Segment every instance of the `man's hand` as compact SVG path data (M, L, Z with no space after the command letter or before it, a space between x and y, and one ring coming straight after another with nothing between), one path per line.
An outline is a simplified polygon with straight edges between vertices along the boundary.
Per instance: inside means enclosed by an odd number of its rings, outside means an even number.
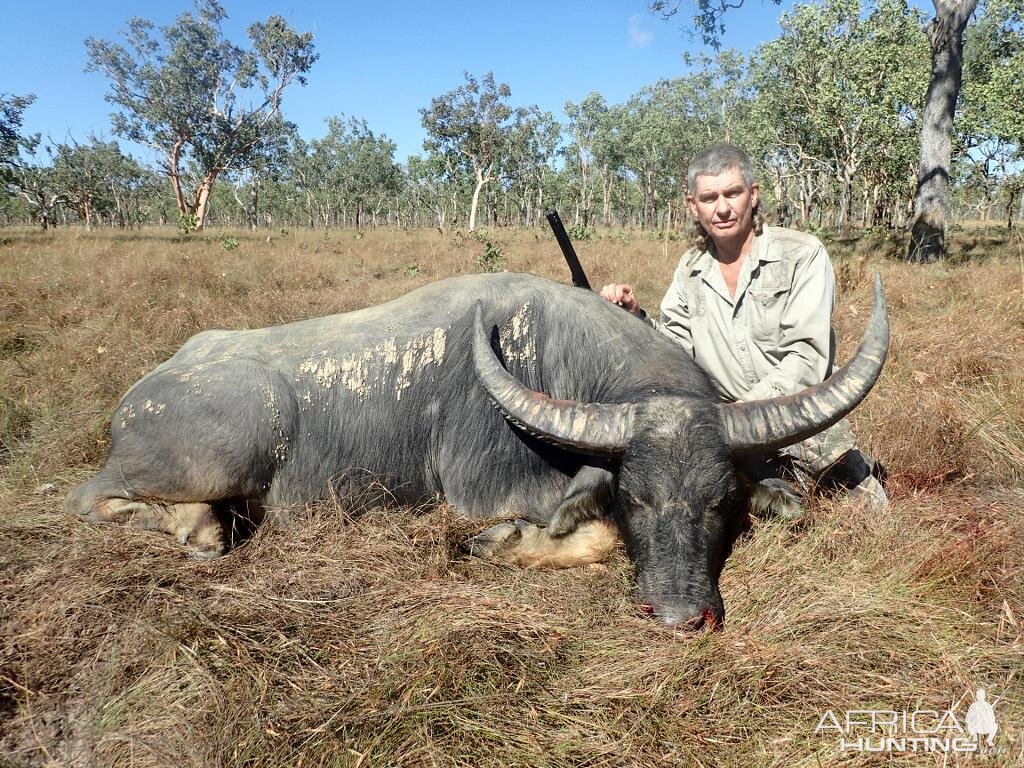
M639 316L641 313L641 309L634 295L632 286L625 284L608 284L603 287L600 292L601 297L619 306L633 314Z

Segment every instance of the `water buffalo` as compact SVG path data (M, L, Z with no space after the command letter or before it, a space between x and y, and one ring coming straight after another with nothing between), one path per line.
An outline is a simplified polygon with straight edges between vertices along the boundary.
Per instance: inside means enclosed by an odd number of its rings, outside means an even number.
M130 523L171 533L196 556L216 556L225 548L217 506L238 499L280 505L385 487L401 503L443 497L467 516L515 518L470 540L475 553L522 565L571 565L597 561L622 539L635 570L641 606L670 626L718 626L725 620L718 576L745 518L750 492L735 464L746 456L795 443L835 423L865 397L881 370L888 347L888 325L879 279L867 334L853 358L827 381L795 395L756 402L722 404L710 380L677 344L595 294L525 274L461 276L429 284L385 305L261 330L200 332L174 355L132 386L112 415L110 456L98 474L72 490L67 508L90 521Z

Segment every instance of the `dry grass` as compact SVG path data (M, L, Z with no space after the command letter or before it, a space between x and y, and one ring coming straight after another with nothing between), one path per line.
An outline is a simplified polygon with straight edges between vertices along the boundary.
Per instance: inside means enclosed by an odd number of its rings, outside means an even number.
M283 519L219 562L189 562L169 539L132 530L84 525L60 513L61 495L103 461L108 413L127 386L203 327L252 327L345 310L385 300L439 276L475 270L484 245L471 236L431 232L309 233L262 238L231 232L239 247L225 251L221 233L183 242L164 232L43 234L18 230L0 233L0 570L0 765L640 766L953 765L979 761L920 754L901 757L839 754L836 735L813 732L825 709L954 709L961 719L976 685L1006 697L997 707L1003 753L985 765L1018 765L1024 758L1024 699L1020 677L1024 655L1024 405L1024 308L1017 252L983 244L986 261L917 268L878 258L890 245L860 241L834 245L841 289L836 319L845 359L867 316L870 272L883 270L894 329L891 359L875 392L853 416L855 430L892 471L893 507L884 516L821 500L800 523L759 522L739 545L722 578L729 623L721 634L688 636L661 630L631 608L629 565L621 554L607 565L556 572L517 570L457 559L455 545L478 526L445 508L376 510L353 520L338 503L281 512ZM646 306L655 308L681 246L618 233L577 246L593 282L632 280ZM545 232L493 232L510 268L567 279L561 257Z

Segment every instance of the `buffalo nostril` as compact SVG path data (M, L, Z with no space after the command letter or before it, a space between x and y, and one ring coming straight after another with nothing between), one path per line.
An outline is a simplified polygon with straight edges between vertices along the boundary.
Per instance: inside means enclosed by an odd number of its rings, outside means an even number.
M675 629L686 631L716 631L720 629L722 624L714 610L709 607L705 607L700 614L692 616L688 619L675 624Z
M708 607L703 610L702 615L703 623L706 628L711 631L718 631L721 627L721 623L715 613L711 608Z
M702 614L694 616L687 620L676 624L675 628L679 630L692 631L699 631L705 627L705 616L702 612Z

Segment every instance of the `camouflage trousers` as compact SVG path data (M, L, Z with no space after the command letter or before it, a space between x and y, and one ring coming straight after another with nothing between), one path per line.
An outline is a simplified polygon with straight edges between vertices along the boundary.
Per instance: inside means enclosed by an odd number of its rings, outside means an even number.
M882 483L887 473L883 465L860 450L848 421L843 419L828 429L801 442L783 449L777 455L746 460L740 467L752 480L759 481L771 478L781 478L808 494L818 491L830 493L855 487L872 474Z

